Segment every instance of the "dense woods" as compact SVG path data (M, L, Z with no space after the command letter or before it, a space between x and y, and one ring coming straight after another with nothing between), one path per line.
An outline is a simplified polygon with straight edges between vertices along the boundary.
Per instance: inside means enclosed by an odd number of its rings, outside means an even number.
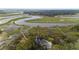
M26 10L25 9L24 14L37 15L39 15L50 16L63 15L72 15L78 13L79 13L79 10Z

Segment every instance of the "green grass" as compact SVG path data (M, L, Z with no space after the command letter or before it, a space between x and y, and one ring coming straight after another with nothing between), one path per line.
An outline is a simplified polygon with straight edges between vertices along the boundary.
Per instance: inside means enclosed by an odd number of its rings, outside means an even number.
M8 35L12 35L20 32L20 30L18 29L16 29L8 33Z
M2 24L0 25L0 29L6 29L10 24L14 24L18 26L24 27L22 28L25 29L29 28L29 26L20 25L16 24L15 23L14 21L22 19L27 18L26 16L23 17L18 18L14 19L11 19L13 20L6 22L8 23ZM18 33L20 33L20 29L18 29L20 28L16 29L8 33L8 35L12 35ZM12 22L13 23L11 23L11 22Z
M26 22L35 23L78 23L79 22L79 18L60 18L56 17L58 18L54 17L44 17L40 19L29 20Z
M22 14L11 14L7 13L9 14L6 13L4 14L0 14L0 17L11 16L20 15Z
M1 25L5 25L12 22L13 21L14 23L14 21L26 18L29 18L26 16L18 18L16 18L11 20L6 23L0 25L1 27Z
M8 33L8 35L12 35L18 33L20 33L21 29L24 30L26 30L30 27L28 26L21 26L21 27L14 30Z
M25 16L23 17L22 17L14 19L12 20L14 21L26 18L29 18Z

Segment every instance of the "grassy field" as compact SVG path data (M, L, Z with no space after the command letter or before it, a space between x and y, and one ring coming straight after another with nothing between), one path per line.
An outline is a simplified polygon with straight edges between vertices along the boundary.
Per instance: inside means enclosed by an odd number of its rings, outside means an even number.
M37 49L35 50L39 49L43 49L43 46L38 46L35 42L35 37L38 35L42 38L52 43L53 44L51 48L51 50L64 50L62 49L67 50L79 49L79 41L78 37L79 39L79 32L76 32L72 30L72 27L56 27L52 28L40 27L35 27L31 28L28 32L30 34L26 34L26 39L22 38L21 38L20 42L16 45L16 49L20 50L31 49ZM76 41L78 40L78 42Z
M21 20L19 19L29 18L26 16L18 18L12 20L12 21Z
M13 20L13 22L17 20L21 20L22 19L27 18L29 17L26 16L17 18L11 20L6 23L0 25L1 27L1 25L5 25L12 22Z
M6 23L0 25L0 29L6 29L9 25L14 24L17 26L20 26L24 28L22 29L26 29L30 27L22 25L15 24L15 21L18 20L26 18L27 18L29 17L25 16L23 17L22 17L14 19L11 20ZM19 30L18 28L8 33L10 35L12 35L20 32L20 28Z
M9 14L0 14L0 17L11 16L21 15L19 14L11 14L7 13Z
M40 19L29 20L26 22L35 23L64 23L62 22L69 23L76 23L77 22L78 23L79 22L79 18L60 18L56 17L58 18L54 17L44 17Z
M8 35L11 35L16 34L21 32L19 31L25 30L26 30L30 27L26 26L22 26L22 27L16 29L8 33ZM21 29L22 29L23 30L21 30Z

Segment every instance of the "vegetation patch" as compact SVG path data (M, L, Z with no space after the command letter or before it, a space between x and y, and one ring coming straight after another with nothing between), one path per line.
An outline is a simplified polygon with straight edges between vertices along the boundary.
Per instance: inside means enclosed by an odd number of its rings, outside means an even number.
M17 47L14 49L19 50L24 50L28 49L33 50L45 50L45 47L44 49L45 46L41 46L36 43L36 41L35 41L37 36L39 36L40 40L41 39L47 40L47 41L52 43L52 45L50 49L53 50L66 50L79 49L78 47L79 45L78 46L79 40L78 42L79 38L79 32L78 31L74 31L72 28L76 29L78 28L74 28L77 26L71 27L73 26L69 27L53 27L55 28L50 27L50 28L45 27L41 27L37 26L39 27L34 27L27 32L29 33L24 33L24 34L20 36L20 38L15 41L14 40L14 44L11 44L16 46L14 47ZM15 43L17 44L15 45L15 44ZM17 43L16 42L19 42Z
M65 18L53 17L43 17L43 18L31 20L26 21L28 22L33 23L79 23L79 18Z
M27 17L23 16L25 17L16 18L11 20L6 23L0 25L4 25L9 23L13 21L14 22L18 20L24 19L25 18L29 18Z

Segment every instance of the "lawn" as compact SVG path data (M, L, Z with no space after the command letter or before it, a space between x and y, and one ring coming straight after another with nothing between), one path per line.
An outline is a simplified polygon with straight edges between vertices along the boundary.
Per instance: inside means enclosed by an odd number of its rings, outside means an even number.
M79 22L79 18L64 18L52 17L44 17L40 19L29 20L26 22L35 23L76 23L77 22L78 23Z

